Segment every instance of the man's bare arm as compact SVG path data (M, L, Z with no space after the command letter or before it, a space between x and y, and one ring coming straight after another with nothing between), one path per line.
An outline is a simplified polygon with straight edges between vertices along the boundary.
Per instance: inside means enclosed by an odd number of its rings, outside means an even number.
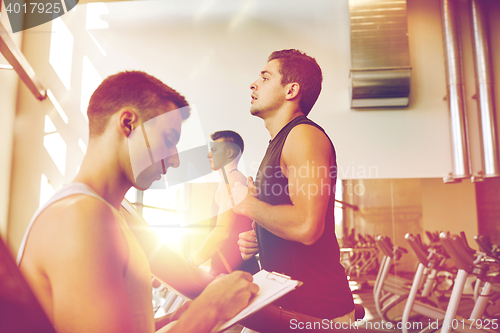
M258 290L258 286L252 283L252 278L250 274L238 271L214 280L212 276L188 263L161 243L158 237L134 209L129 203L123 202L126 211L122 210L129 226L145 251L150 263L152 272L159 280L176 289L187 296L195 299L177 321L168 328L167 332L180 332L184 333L193 332L208 332L220 321L230 318L247 306L249 301ZM166 320L163 324L169 323Z
M126 243L115 217L110 208L99 200L86 196L79 196L67 199L48 208L33 227L42 222L37 226L41 236L51 240L41 249L40 264L50 283L53 301L53 322L57 331L61 333L96 332L108 333L115 332L133 332L132 316L123 276L128 253Z
M217 249L220 249L223 245L225 241L229 238L230 234L228 227L231 227L235 220L235 217L229 215L237 215L230 211L226 211L220 213L217 218L217 223L214 229L207 237L204 242L202 246L191 258L194 265L198 266L206 261L216 254Z
M192 303L192 301L187 301L181 306L176 310L161 317L155 318L155 330L157 331L164 327L165 326L175 321L179 320L179 319L184 312L189 308Z
M323 233L324 227L324 220L331 191L330 167L334 164L330 142L323 132L311 125L298 125L290 132L282 152L281 160L282 168L288 179L288 190L292 204L272 206L249 195L240 203L235 206L235 212L249 217L274 234L282 238L310 245L316 242ZM235 185L235 191L241 191L241 185ZM249 191L254 183L249 183Z
M220 200L216 226L212 232L207 237L202 246L192 257L193 264L199 266L216 254L218 249L220 250L229 237L234 226L237 221L238 215L229 207L230 197L228 186L223 184L218 190ZM239 177L232 174L228 175L230 185L230 189L234 188L234 185L239 178L244 178L243 174ZM230 263L232 267L236 267L239 263Z
M158 236L128 201L123 200L121 211L125 217L128 225L146 254L150 265L151 273L161 282L172 288L188 298L193 299L200 295L203 290L214 278L206 272L200 269L195 267L169 248L160 240Z

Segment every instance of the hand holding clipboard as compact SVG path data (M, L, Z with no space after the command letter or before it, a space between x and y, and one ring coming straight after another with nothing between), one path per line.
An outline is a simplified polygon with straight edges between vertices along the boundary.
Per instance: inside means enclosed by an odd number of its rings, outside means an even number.
M216 326L211 332L213 333L221 331L229 327L243 319L291 291L302 284L302 282L295 280L293 280L289 277L285 275L273 272L272 273L265 270L262 270L253 275L253 282L258 285L260 289L248 306L231 319Z

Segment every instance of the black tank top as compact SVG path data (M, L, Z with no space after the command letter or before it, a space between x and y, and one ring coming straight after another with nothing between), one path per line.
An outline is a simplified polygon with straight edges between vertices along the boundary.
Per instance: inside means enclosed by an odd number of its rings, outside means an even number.
M304 282L303 286L279 299L276 304L285 308L323 319L332 319L347 314L355 308L344 269L340 262L340 253L334 226L334 208L336 173L336 161L330 170L331 188L324 187L330 194L323 235L312 245L308 246L301 243L283 239L273 234L257 223L257 234L259 246L259 255L262 268L271 271L282 273L300 281ZM295 118L281 129L279 133L271 140L256 177L256 186L259 190L259 199L272 205L292 204L288 193L288 180L282 172L280 166L280 158L287 136L294 127L300 124L306 124L316 127L326 134L321 127L304 116L300 116ZM332 143L332 153L335 162L335 150Z

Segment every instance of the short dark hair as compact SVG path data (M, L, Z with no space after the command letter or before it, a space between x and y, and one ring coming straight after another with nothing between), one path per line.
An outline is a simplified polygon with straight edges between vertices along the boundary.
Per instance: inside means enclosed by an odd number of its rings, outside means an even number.
M211 139L215 141L215 140L222 139L226 142L230 142L236 144L240 149L241 153L243 153L244 147L244 142L241 136L237 133L233 131L229 130L225 130L221 131L217 131L211 135Z
M165 106L166 103L171 102L181 109L181 115L184 120L188 118L190 114L190 110L189 105L184 97L176 91L156 78L142 71L124 71L107 77L92 94L87 111L89 122L89 128L90 136L99 135L103 133L109 118L113 114L123 107L131 107L139 111L141 117L146 121L158 115L158 110Z
M295 82L299 84L300 88L299 96L300 95L299 105L303 113L307 116L314 105L321 91L322 81L322 72L320 67L317 63L315 59L298 50L292 49L286 49L288 50L274 51L268 58L268 62L276 59L279 60L280 66L279 71L282 76L281 83L283 86L289 83Z

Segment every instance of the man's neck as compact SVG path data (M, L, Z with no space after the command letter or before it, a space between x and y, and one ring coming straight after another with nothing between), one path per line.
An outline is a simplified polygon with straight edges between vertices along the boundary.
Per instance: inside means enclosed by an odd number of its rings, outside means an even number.
M108 145L93 143L89 143L88 149L83 161L79 172L73 181L83 183L88 186L114 207L119 209L126 192L130 189L131 185L120 169L118 162L114 156L100 147L108 147Z
M265 125L272 139L279 133L279 131L291 121L297 117L304 114L298 109L294 109L289 111L287 110L279 110L268 117L264 119Z
M238 164L235 160L231 161L231 162L219 169L218 170L220 176L223 183L225 183L225 179L223 171L224 169L226 177L228 177L228 176L232 171L237 170L237 164Z

